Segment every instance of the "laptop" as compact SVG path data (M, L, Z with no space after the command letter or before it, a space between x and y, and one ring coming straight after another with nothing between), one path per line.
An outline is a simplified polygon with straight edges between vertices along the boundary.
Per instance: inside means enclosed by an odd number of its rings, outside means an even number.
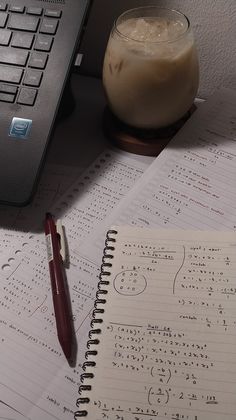
M0 203L21 206L29 203L35 190L50 137L53 128L64 89L68 80L79 41L82 35L90 4L90 0L0 0Z

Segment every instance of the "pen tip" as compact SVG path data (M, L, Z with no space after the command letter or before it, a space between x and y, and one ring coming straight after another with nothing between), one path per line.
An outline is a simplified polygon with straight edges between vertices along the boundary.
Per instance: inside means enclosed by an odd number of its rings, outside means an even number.
M65 356L68 361L70 360L72 355L72 351L71 342L67 341L64 341L61 345L63 352Z

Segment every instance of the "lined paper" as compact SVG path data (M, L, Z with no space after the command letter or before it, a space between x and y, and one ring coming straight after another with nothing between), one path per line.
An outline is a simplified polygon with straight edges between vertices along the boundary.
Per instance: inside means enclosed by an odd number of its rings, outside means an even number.
M81 397L90 398L90 404L80 404L80 410L88 410L88 420L114 419L137 420L153 419L186 420L234 420L236 415L235 393L236 389L236 276L236 232L206 232L161 230L118 226L111 229L118 231L117 235L108 235L116 240L112 243L115 250L106 252L113 255L110 277L102 276L102 280L109 280L109 285L100 287L107 291L105 304L99 304L98 308L106 310L104 314L95 316L102 319L101 334L91 336L99 339L99 345L90 345L90 350L97 350L98 356L89 356L88 360L93 360L97 363L95 368L86 368L86 372L94 372L94 379L84 380L84 384L92 384L92 391L83 391Z

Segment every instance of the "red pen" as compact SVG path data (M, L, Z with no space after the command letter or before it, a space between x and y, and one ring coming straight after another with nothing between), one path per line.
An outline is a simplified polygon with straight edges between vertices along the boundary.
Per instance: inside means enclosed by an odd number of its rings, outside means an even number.
M63 258L66 256L62 256L63 252L62 243L62 231L58 231L57 227L51 214L47 212L45 220L45 230L47 250L48 256L50 277L55 317L56 321L57 333L60 344L65 355L68 360L71 358L73 337L72 332L71 317L68 298L65 286L65 274L63 264Z

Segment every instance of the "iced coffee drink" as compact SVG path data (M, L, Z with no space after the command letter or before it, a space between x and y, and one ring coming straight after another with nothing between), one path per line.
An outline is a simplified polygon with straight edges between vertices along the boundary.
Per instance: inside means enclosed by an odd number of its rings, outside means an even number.
M193 35L188 19L182 14L173 10L161 9L154 6L134 9L126 12L118 18L111 32L104 59L103 74L103 82L109 106L114 115L123 122L133 127L145 129L155 129L168 126L177 121L190 109L198 90L199 76L198 59Z

